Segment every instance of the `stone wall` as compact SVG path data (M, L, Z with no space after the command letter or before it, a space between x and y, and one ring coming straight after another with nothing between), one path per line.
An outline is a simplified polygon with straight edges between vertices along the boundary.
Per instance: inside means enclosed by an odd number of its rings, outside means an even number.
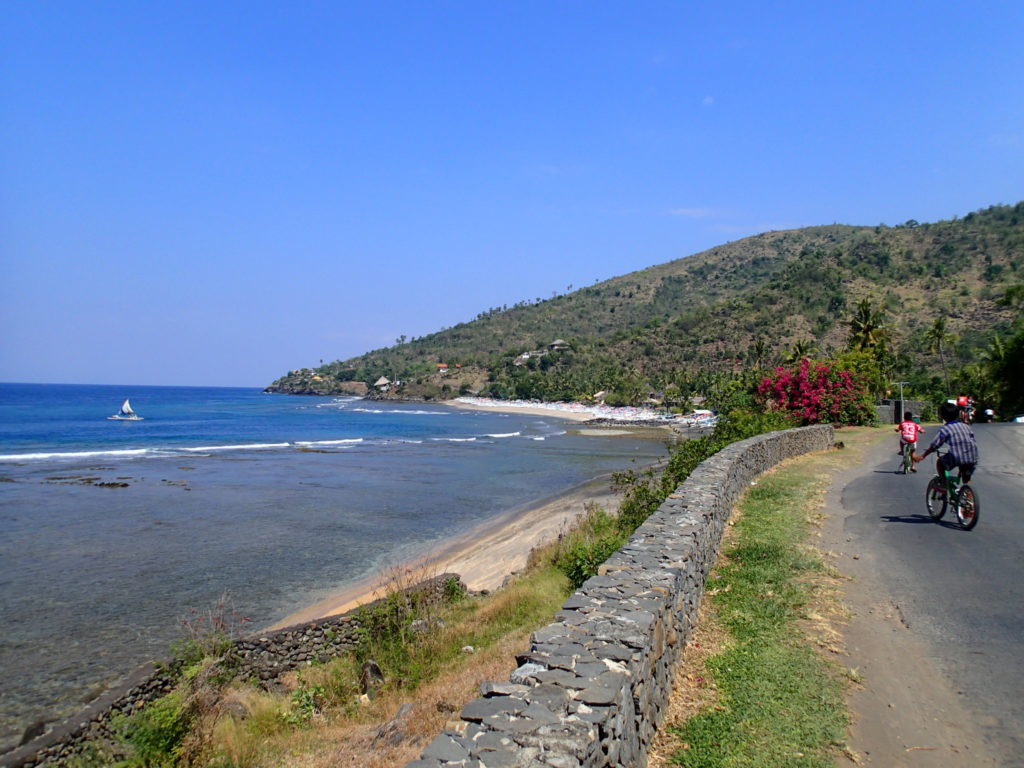
M754 478L786 458L831 447L835 436L830 426L815 426L764 435L733 444L701 464L601 569L565 602L554 623L533 633L530 649L518 656L519 665L507 682L482 685L482 697L466 704L458 727L440 734L408 768L474 767L593 768L608 766L631 768L645 765L652 736L661 723L672 687L672 672L696 619L706 577L715 560L722 531L738 498Z
M883 400L876 408L877 419L880 425L895 424L900 423L904 411L910 411L919 419L924 411L934 412L931 404L926 401L907 399L903 401L901 411L901 401L897 400Z
M173 664L170 660L161 664L148 664L132 673L118 686L110 690L75 716L66 720L49 732L21 747L0 756L0 768L34 768L61 762L88 749L88 745L113 738L109 724L115 716L128 714L171 691L176 683L176 675L168 670ZM326 661L355 646L360 629L359 613L358 609L348 613L236 640L226 657L233 673L241 679L259 680L263 685L271 685L284 673L320 661ZM406 590L429 602L444 600L453 579L464 592L465 588L457 574L443 574ZM365 606L372 608L379 600Z

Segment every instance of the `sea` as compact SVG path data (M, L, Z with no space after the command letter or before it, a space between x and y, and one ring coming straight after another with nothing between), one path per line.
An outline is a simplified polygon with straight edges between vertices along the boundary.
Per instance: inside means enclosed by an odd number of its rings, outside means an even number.
M658 440L594 436L557 417L460 409L440 404L386 403L355 398L277 395L246 388L0 384L0 661L0 746L16 741L28 723L67 717L145 661L163 658L193 611L207 612L227 593L235 613L257 631L386 569L416 558L445 540L616 471L645 466L665 456L666 446ZM141 421L110 420L127 397Z

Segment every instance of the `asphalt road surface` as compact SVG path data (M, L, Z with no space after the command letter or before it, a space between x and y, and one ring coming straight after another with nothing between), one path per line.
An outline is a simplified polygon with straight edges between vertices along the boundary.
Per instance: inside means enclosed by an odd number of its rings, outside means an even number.
M951 510L940 523L928 517L924 503L926 483L934 473L934 456L919 465L917 474L898 475L897 437L879 446L867 460L869 470L842 490L842 504L848 514L843 528L870 556L878 580L886 587L899 611L902 622L923 642L936 666L966 703L974 721L972 725L1005 766L1024 766L1024 425L1003 423L974 425L980 451L980 465L972 481L980 503L979 524L970 532L959 530L951 520ZM919 443L920 453L937 431L932 426Z

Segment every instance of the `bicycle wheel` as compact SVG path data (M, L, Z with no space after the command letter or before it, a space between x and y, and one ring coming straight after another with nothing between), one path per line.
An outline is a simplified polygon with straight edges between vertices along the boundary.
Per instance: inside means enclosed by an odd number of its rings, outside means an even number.
M902 466L904 476L905 475L909 474L913 466L912 459L912 452L907 445L904 450Z
M959 527L964 530L971 530L977 523L979 515L980 509L976 493L970 485L962 485L957 495L955 505L955 513Z
M947 507L946 488L943 478L935 475L929 482L926 491L926 506L931 519L938 520L944 516Z

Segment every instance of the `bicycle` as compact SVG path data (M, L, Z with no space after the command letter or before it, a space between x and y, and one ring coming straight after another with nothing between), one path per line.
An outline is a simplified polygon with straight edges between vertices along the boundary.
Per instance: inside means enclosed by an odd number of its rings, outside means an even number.
M916 451L917 443L901 443L901 448L902 452L900 468L896 472L902 470L902 474L907 475L914 470L913 455Z
M951 502L957 524L962 530L971 530L977 524L980 512L980 507L976 493L969 483L961 483L959 473L954 474L944 468L941 475L937 474L930 480L926 490L926 507L931 518L937 521L943 518Z

